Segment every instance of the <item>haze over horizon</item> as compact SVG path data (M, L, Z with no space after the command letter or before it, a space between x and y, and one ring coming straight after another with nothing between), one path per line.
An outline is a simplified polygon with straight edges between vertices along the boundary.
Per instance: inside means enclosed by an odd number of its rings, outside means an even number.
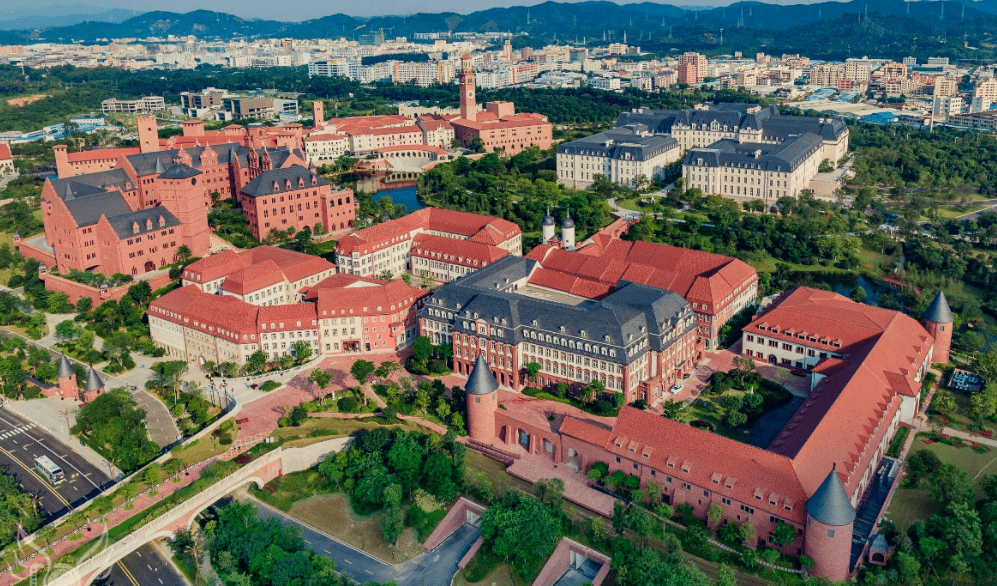
M273 3L267 0L215 0L209 3L201 0L175 0L165 3L154 0L111 0L98 6L87 3L67 4L63 1L5 0L6 8L0 11L0 20L32 15L81 14L99 13L115 8L129 9L141 12L160 11L184 13L196 10L208 10L231 14L248 19L276 20L294 22L318 18L338 13L356 16L406 15L421 12L427 13L454 12L463 14L496 7L531 6L543 3L533 0L522 1L498 0L440 0L435 2L417 3L407 0L370 0L361 4L340 0L320 2L314 0L294 3L278 14L273 13ZM734 1L704 0L677 0L673 2L659 2L679 6L703 6L716 7L732 4ZM810 4L817 0L769 0L768 4ZM564 3L576 3L590 0L555 0ZM607 0L620 4L630 4L636 1Z

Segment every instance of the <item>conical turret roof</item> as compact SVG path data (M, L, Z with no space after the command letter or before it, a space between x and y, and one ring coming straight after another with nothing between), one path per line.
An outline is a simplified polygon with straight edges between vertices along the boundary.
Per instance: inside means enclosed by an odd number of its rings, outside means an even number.
M58 378L63 378L75 375L75 371L65 355L62 355L60 361L58 369Z
M954 323L954 318L946 298L944 292L940 290L926 310L923 316L923 320L937 323Z
M479 354L468 380L465 388L467 393L471 395L486 395L491 393L498 388L498 384L490 370L487 362L483 354Z
M546 215L543 219L543 226L556 226L556 220L550 213L549 207Z
M565 218L562 223L562 229L569 229L575 227L575 222L571 217L569 212Z
M89 392L92 391L97 391L103 388L104 384L101 380L92 366L91 366L87 374L87 378L85 390Z
M843 526L851 524L856 519L856 512L848 497L843 484L835 469L832 469L815 493L806 501L806 510L809 516L823 524L831 526Z

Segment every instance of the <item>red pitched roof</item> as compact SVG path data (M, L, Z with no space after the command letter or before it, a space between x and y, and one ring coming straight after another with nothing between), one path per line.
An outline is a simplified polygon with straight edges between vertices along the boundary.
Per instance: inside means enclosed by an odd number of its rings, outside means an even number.
M248 267L227 276L222 285L222 290L240 295L244 295L284 282L284 275L273 261L268 260Z
M308 294L314 294L317 299L317 310L320 317L346 314L351 315L385 313L390 313L411 307L419 299L430 293L419 288L407 285L401 280L389 282L370 280L362 283L358 282L344 287L325 286L321 283L310 290Z
M804 504L807 496L790 459L785 456L663 418L653 413L626 406L621 411L607 441L602 445L607 451L639 463L645 463L665 472L680 481L686 479L700 486L709 487L716 484L720 490L742 502L773 515L803 523L806 518ZM785 508L787 497L792 507L792 512ZM776 505L769 503L773 495L777 497ZM761 499L755 499L755 493L760 489Z
M256 322L260 332L312 330L317 329L317 316L316 305L312 303L299 303L284 305L264 306L260 307Z
M849 495L854 493L898 410L904 396L916 397L920 386L915 377L934 341L918 322L902 313L857 303L836 293L808 288L798 288L774 302L743 329L747 333L824 348L841 357L824 360L813 370L823 377L768 449L792 459L800 479L809 494L817 488L833 465L840 471Z
M12 160L13 157L8 145L5 143L0 143L0 161Z
M98 160L116 159L122 157L139 154L141 150L137 147L132 148L107 148L66 154L69 163L77 163Z
M335 265L320 257L270 246L264 245L236 253L228 250L203 258L187 266L184 271L184 279L201 284L217 279L245 272L250 276L237 277L242 282L252 278L253 273L264 271L268 273L272 272L271 265L275 265L281 275L292 283L329 270L335 270ZM227 279L224 287L235 292L235 284L229 284ZM268 265L255 269L256 265L262 265L270 261Z
M149 313L168 321L204 331L210 334L242 343L250 343L256 340L256 319L259 308L231 296L220 296L203 293L195 286L191 285L174 290L150 303Z
M491 245L478 242L473 238L467 241L422 233L416 235L412 243L411 255L425 258L438 259L453 264L458 264L480 268L509 255L508 251Z

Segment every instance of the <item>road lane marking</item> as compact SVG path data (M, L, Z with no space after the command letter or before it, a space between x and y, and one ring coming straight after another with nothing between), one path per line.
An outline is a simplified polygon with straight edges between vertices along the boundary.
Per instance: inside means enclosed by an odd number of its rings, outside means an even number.
M372 574L374 573L369 570L364 570L366 574L370 575L374 575Z
M135 586L141 586L140 584L127 568L125 566L122 561L118 560L117 564L124 574L129 581Z
M58 500L62 502L68 509L72 510L72 505L47 482L30 467L29 467L7 450L0 448L0 452L6 455L27 471L29 475L41 482L43 486L47 486L51 488L50 493L56 496Z
M348 559L344 558L344 560L345 562L351 564L352 566L352 561L351 561Z

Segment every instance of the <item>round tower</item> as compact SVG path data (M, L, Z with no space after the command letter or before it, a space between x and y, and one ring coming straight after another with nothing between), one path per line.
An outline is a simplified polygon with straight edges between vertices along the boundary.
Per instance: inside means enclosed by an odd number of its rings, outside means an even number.
M826 576L832 583L844 580L848 577L850 563L853 528L856 512L849 499L843 484L835 469L833 468L814 494L806 501L807 521L805 536L804 554L813 560L813 575Z
M495 414L497 407L497 392L498 384L494 376L491 372L484 354L479 354L465 387L467 394L467 414L469 435L472 439L484 442L490 442L495 436Z
M570 216L570 212L569 211L561 226L561 236L563 248L567 250L575 250L575 224L573 220Z
M543 243L549 243L554 238L556 229L556 221L554 217L550 215L549 208L543 220L542 227L542 239Z
M104 384L91 365L88 371L87 376L85 389L83 395L84 402L89 402L93 400L104 391Z
M62 398L69 398L76 399L78 396L78 388L75 370L64 354L61 356L57 374L57 385Z
M949 363L949 356L954 318L944 293L940 290L924 313L923 318L923 325L928 332L934 338L933 363Z

